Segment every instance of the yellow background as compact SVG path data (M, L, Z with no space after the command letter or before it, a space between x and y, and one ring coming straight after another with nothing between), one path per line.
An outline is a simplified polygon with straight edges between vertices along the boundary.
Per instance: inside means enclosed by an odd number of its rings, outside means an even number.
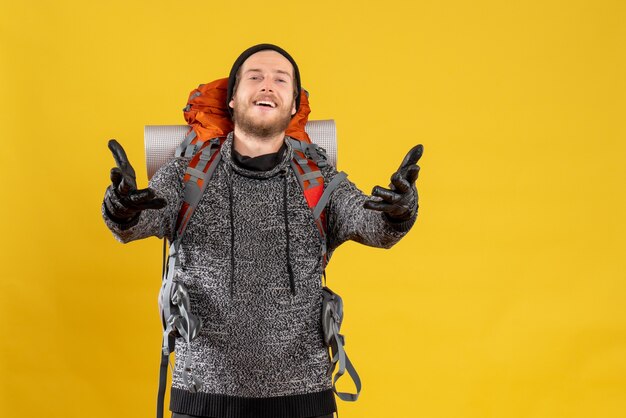
M300 2L46 1L2 1L0 8L0 91L2 278L0 282L0 415L4 417L153 417L160 343L156 298L160 282L160 242L154 238L123 246L114 240L98 213L113 161L105 142L114 136L124 145L144 187L143 125L180 123L188 93L200 83L224 77L240 51L259 42L273 42L289 50L299 64L304 85L311 93L312 119L336 119L340 146L339 166L364 190L386 183L408 149L418 142L426 146L418 182L421 207L418 223L404 240L387 252L350 243L336 252L329 269L329 285L345 298L347 349L365 385L357 404L339 402L341 417L588 418L626 417L625 198L626 3L622 1L332 1Z

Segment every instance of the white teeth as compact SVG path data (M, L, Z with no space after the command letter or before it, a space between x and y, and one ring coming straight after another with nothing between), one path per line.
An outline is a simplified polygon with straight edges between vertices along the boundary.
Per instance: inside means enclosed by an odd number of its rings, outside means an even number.
M273 108L277 107L276 106L276 104L270 101L266 101L263 100L255 102L256 105L267 105Z

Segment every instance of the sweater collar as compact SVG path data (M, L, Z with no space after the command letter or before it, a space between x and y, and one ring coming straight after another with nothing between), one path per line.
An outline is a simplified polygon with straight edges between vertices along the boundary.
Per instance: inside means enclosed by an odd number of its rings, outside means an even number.
M257 171L238 165L233 159L233 149L234 133L230 132L227 136L226 140L220 149L223 161L231 167L229 167L234 172L245 177L258 178L260 179L273 177L287 169L293 156L293 150L287 136L285 136L284 144L285 150L282 154L282 157L274 167L266 171Z

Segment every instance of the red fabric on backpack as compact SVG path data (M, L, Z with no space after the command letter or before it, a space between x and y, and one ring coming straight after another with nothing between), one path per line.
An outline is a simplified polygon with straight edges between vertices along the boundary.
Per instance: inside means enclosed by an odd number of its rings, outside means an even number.
M233 123L226 105L228 78L222 78L209 83L201 85L190 93L187 106L184 110L185 120L196 133L197 137L193 140L191 144L202 143L214 138L224 137L233 130ZM301 93L300 106L297 113L293 117L286 131L286 135L304 142L311 143L310 139L304 128L308 120L310 109L307 97L303 89Z

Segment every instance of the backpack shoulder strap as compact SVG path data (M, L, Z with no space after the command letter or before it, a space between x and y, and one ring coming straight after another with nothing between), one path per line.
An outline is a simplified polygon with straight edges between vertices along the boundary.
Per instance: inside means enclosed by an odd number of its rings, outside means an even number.
M327 232L327 222L325 208L333 192L347 176L345 172L339 172L330 182L325 188L324 185L324 178L319 167L325 167L328 163L325 151L317 145L312 143L306 143L289 137L289 140L293 150L293 158L291 162L291 166L303 191L307 203L311 211L319 233L322 246L323 264L324 270L328 262L327 242L326 238Z
M175 151L174 156L177 157L192 157L197 152L201 145L201 143L197 143L193 144L192 143L197 137L195 130L190 127L188 132L184 139L178 146Z
M184 188L184 194L183 203L179 212L176 224L176 239L180 239L184 233L189 221L199 202L221 158L219 150L226 138L215 138L205 142L203 147L194 155L187 168L183 178Z

